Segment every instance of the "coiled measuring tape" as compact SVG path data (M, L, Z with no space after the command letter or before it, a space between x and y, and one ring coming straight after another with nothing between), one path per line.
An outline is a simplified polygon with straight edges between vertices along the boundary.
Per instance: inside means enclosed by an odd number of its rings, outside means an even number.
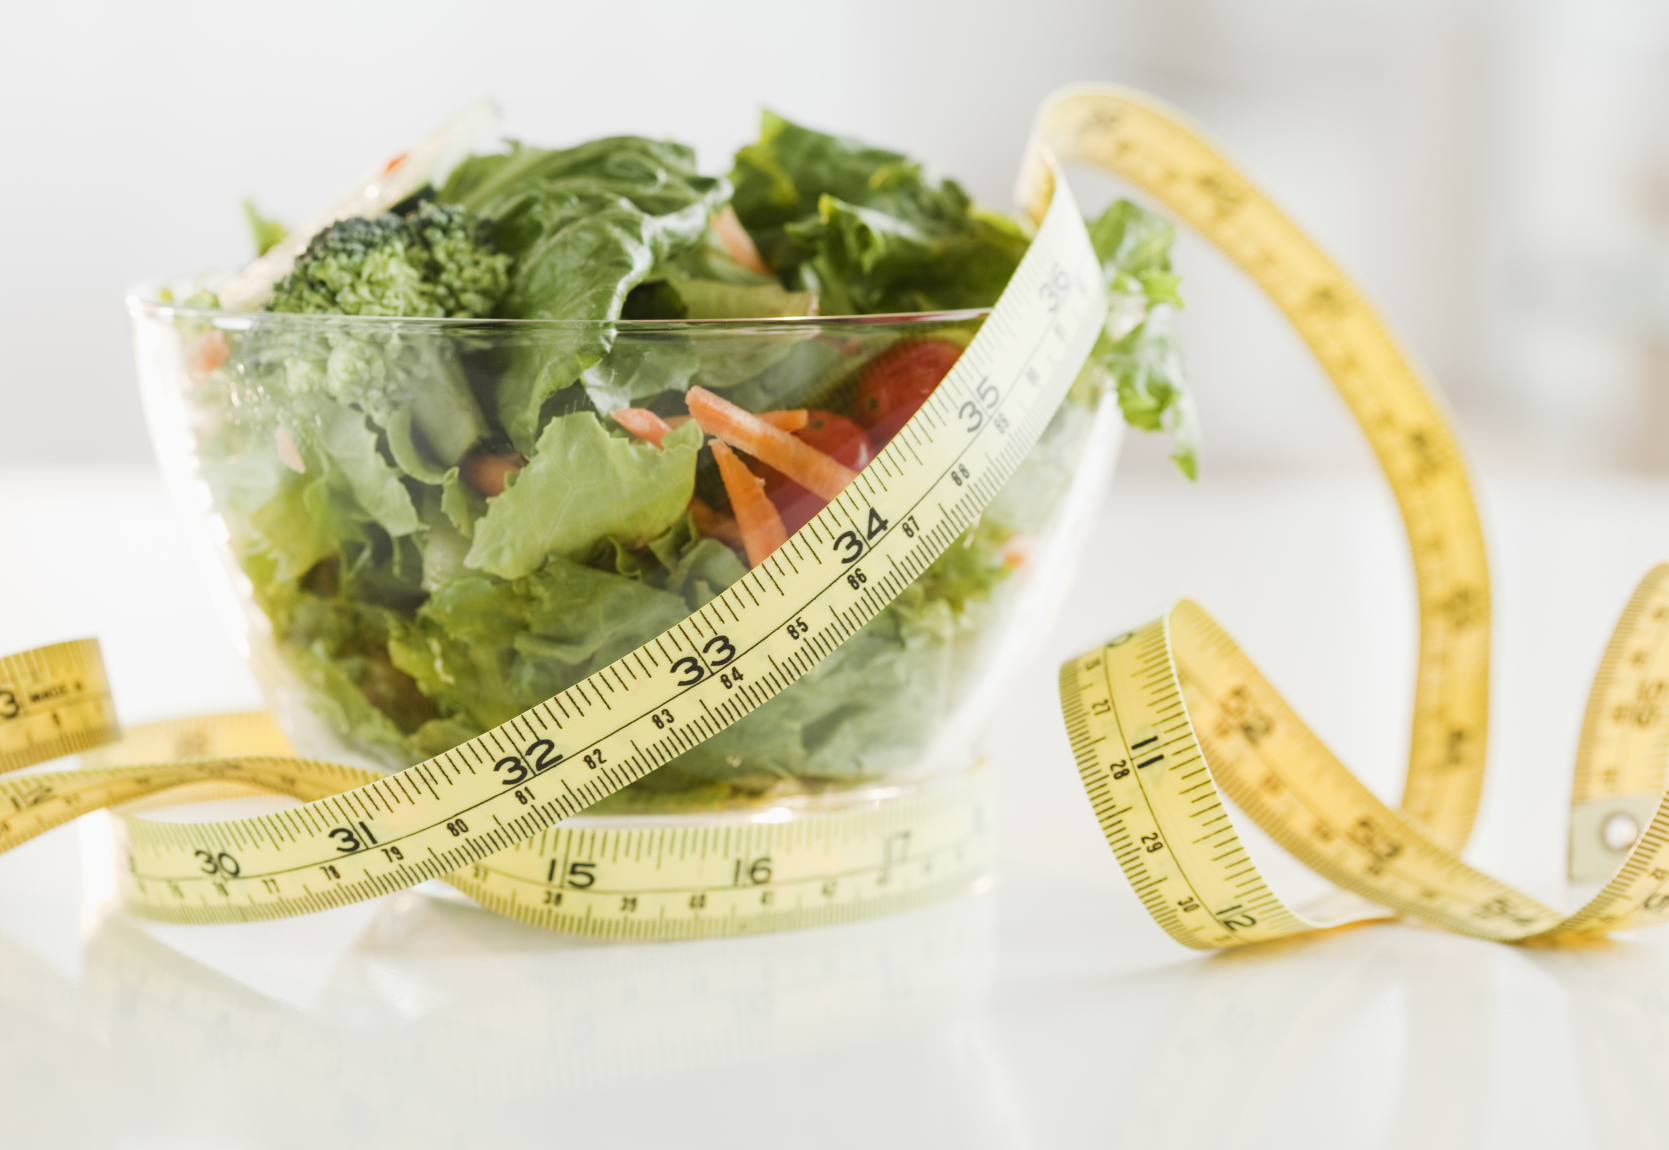
M983 864L989 811L979 789L932 791L878 807L769 824L558 825L753 711L818 664L916 578L978 515L1031 447L1085 360L1106 316L1098 264L1054 157L1099 165L1155 195L1249 272L1300 330L1362 425L1396 493L1414 552L1421 627L1413 743L1402 810L1381 805L1326 751L1199 608L1188 604L1062 669L1062 703L1075 755L1109 843L1156 921L1189 946L1222 947L1317 928L1278 902L1246 857L1224 805L1224 795L1317 871L1385 908L1504 941L1638 925L1669 915L1669 821L1661 810L1669 630L1669 567L1647 578L1611 643L1585 727L1574 826L1593 841L1572 852L1579 871L1625 863L1594 903L1569 919L1468 868L1458 859L1481 794L1486 729L1489 596L1483 541L1462 460L1443 413L1378 319L1341 272L1191 128L1144 96L1101 87L1064 91L1046 105L1020 186L1039 233L989 319L929 402L839 498L760 566L694 615L575 687L453 750L392 776L295 757L263 717L215 718L147 728L85 759L83 769L0 779L0 851L91 809L145 801L189 787L291 794L305 805L253 818L196 824L124 819L118 885L129 908L164 921L209 922L274 918L337 906L444 877L494 911L541 926L616 937L684 937L810 925L889 910L964 886ZM0 660L0 769L14 769L113 740L117 726L95 645L81 641ZM1619 819L1649 824L1631 848Z
M1659 566L1639 585L1612 638L1591 695L1580 744L1572 817L1571 874L1578 881L1610 880L1577 914L1566 916L1467 866L1459 857L1477 812L1484 768L1490 604L1484 543L1461 454L1443 412L1381 320L1331 261L1194 130L1142 98L1090 87L1061 94L1043 111L1038 134L1065 160L1099 164L1139 184L1199 230L1258 283L1303 336L1361 426L1395 494L1413 554L1421 626L1412 743L1401 810L1381 802L1331 754L1201 607L1185 600L1164 617L1065 664L1060 677L1063 712L1079 771L1107 840L1150 914L1176 939L1196 949L1236 946L1378 915L1312 923L1278 900L1249 858L1229 815L1225 797L1292 854L1338 886L1392 912L1410 915L1462 933L1503 941L1538 940L1642 926L1669 919L1669 818L1663 799L1669 735L1669 566ZM1034 166L1027 187L1047 191L1050 171Z

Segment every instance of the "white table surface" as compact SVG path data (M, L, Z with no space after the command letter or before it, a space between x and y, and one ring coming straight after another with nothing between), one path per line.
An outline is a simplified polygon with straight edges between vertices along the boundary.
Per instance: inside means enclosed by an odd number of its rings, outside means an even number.
M1408 925L1377 925L1215 957L1186 952L1149 921L1096 831L1054 709L1052 668L1060 658L1148 618L1184 592L1210 607L1365 781L1394 797L1406 743L1414 638L1410 575L1387 493L1366 473L1269 481L1222 476L1194 490L1172 482L1117 481L1062 622L1010 702L991 747L1001 799L997 882L989 892L886 920L771 937L657 945L592 944L554 936L411 892L305 919L231 927L160 927L100 909L83 889L94 824L58 829L0 859L0 1141L9 1146L217 1147L506 1145L736 1147L1576 1147L1669 1145L1669 930L1564 950L1508 949ZM1634 581L1669 550L1669 481L1547 479L1485 482L1496 564L1496 707L1489 790L1470 859L1542 897L1569 903L1562 876L1566 791L1586 688L1609 629ZM157 479L145 470L0 471L0 648L97 633L127 722L259 705L258 694L209 608ZM1314 885L1271 849L1257 852L1296 896Z

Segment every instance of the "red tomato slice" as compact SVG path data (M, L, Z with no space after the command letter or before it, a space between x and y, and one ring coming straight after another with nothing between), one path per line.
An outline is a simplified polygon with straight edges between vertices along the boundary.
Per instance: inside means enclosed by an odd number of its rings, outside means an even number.
M793 434L804 442L855 471L860 471L874 456L864 429L850 419L828 412L813 409L809 411L807 425Z
M877 451L889 441L925 401L962 354L962 345L948 340L931 338L909 340L890 347L866 365L857 388L853 412L855 419L868 429L872 446Z

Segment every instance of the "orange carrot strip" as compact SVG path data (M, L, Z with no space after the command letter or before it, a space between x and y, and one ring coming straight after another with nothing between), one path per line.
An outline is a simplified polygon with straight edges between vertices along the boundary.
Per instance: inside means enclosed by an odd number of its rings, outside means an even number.
M756 567L788 538L779 514L763 489L763 481L757 478L722 440L713 440L711 446L740 531L750 567Z
M719 513L698 496L694 496L689 505L689 511L695 527L702 535L712 537L732 546L745 546L735 518Z
M769 465L827 501L833 501L857 474L836 460L702 387L689 388L686 398L690 413L705 432Z
M652 443L659 448L662 444L663 437L672 430L671 426L655 413L646 409L625 407L611 413L611 418L639 438Z
M770 270L761 257L753 241L732 207L727 205L722 212L710 215L710 223L728 254L740 265L761 275L771 275Z
M809 424L809 411L805 409L777 411L759 413L759 419L785 432L795 432L803 429Z

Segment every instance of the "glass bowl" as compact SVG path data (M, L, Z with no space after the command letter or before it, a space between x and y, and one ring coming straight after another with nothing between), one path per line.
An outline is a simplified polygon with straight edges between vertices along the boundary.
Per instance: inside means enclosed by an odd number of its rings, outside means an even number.
M743 574L762 537L739 529L727 480L703 427L688 418L687 390L696 386L789 429L807 412L796 436L856 471L881 448L977 331L987 312L771 320L589 323L288 315L183 306L156 292L128 298L140 382L158 458L190 527L217 604L299 753L395 771L442 752L567 688L676 623ZM1095 368L1087 368L1022 466L976 524L891 605L817 669L754 713L581 817L772 819L890 798L969 776L1006 679L1048 629L1086 518L1108 477L1124 425ZM761 479L787 533L823 506L817 496L757 460L732 455Z

